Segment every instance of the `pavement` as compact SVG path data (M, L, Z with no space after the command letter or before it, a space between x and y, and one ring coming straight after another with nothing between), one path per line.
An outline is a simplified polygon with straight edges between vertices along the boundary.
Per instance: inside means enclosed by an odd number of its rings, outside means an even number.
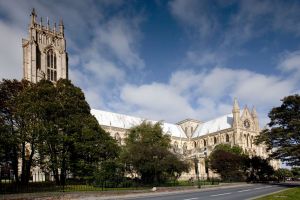
M30 199L39 200L43 199L50 200L80 200L78 199L87 200L147 200L199 200L203 199L216 200L245 200L254 199L257 197L272 193L281 191L286 189L292 187L300 186L300 182L299 184L282 184L278 185L274 184L256 184L236 183L231 184L223 184L218 186L198 189L199 188L179 188L174 190L174 188L158 188L158 190L154 192L148 190L142 191L127 191L126 193L100 192L89 192L71 193L49 194L29 196L25 194L21 196L9 195L4 197L3 199L11 199L26 200Z

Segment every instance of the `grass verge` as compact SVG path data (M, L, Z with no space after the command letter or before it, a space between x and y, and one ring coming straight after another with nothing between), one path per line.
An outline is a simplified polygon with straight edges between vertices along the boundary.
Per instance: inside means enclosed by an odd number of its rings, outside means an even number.
M272 200L276 199L281 200L299 200L300 198L300 187L297 187L293 188L286 190L282 192L277 193L266 196L256 199L257 200Z

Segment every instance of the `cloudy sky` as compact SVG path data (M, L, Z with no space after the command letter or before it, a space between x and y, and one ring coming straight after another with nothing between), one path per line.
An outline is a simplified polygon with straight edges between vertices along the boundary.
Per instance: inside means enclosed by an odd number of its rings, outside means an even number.
M64 20L69 56L70 79L85 92L86 97L92 108L100 109L153 119L174 122L187 118L194 118L204 121L231 112L233 98L237 97L242 108L247 104L250 109L254 104L258 111L262 125L268 122L267 113L272 107L280 105L280 99L287 95L300 92L300 1L257 1L253 0L243 1L227 0L205 1L190 0L154 1L76 0L53 1L39 0L0 0L0 78L22 78L22 57L21 38L27 38L30 11L34 6L39 17L49 17L51 23L58 22L61 16Z

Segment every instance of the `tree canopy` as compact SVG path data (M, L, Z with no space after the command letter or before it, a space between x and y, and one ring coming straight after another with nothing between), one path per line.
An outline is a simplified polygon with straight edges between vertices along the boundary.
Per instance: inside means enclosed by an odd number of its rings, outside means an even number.
M121 158L126 165L129 172L136 173L140 176L142 181L145 183L155 183L164 181L168 179L174 178L178 178L182 172L188 172L189 166L187 163L180 159L180 157L170 151L171 147L170 140L169 136L163 134L161 126L159 123L153 124L149 122L144 121L143 123L137 126L130 129L128 136L125 140L125 144Z
M262 143L266 144L268 149L272 151L271 157L276 159L280 159L290 165L300 166L300 96L297 94L295 95L285 97L282 101L282 105L274 108L270 111L269 115L270 121L268 124L269 128L264 129L258 137L255 143Z
M252 157L247 159L246 161L247 173L248 171L247 177L247 181L252 182L262 181L266 181L270 180L272 175L274 174L274 170L272 166L269 163L269 161L258 156L254 156Z
M9 146L9 148L0 148L1 161L8 163L4 158L8 157L15 161L15 175L18 176L18 159L22 160L21 168L22 166L21 178L24 183L28 182L32 166L37 165L46 173L51 173L53 174L57 184L63 184L66 178L67 172L71 172L74 178L83 178L92 176L95 170L101 169L101 165L104 161L116 159L119 152L119 148L115 140L106 132L100 127L95 117L90 114L90 108L80 88L76 87L68 80L61 79L55 83L46 80L42 80L35 84L30 84L25 81L20 82L16 81L3 80L0 84L1 96L0 103L1 107L0 120L1 139L3 135L9 134L9 140L3 140L4 147Z
M219 174L223 180L241 180L244 178L245 156L242 152L243 152L241 148L237 146L235 146L231 147L230 145L226 144L220 144L216 146L212 152L209 157L209 164L212 170Z

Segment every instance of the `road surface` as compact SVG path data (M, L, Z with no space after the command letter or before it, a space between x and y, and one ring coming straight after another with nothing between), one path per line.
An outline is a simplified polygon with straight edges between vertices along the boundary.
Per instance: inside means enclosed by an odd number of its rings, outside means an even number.
M200 190L196 192L187 192L172 194L173 193L159 194L155 195L155 194L147 196L139 197L124 198L120 197L117 199L123 199L148 200L242 200L249 199L263 195L271 193L282 190L287 188L286 186L258 184L246 186L241 187L227 188L208 190Z

